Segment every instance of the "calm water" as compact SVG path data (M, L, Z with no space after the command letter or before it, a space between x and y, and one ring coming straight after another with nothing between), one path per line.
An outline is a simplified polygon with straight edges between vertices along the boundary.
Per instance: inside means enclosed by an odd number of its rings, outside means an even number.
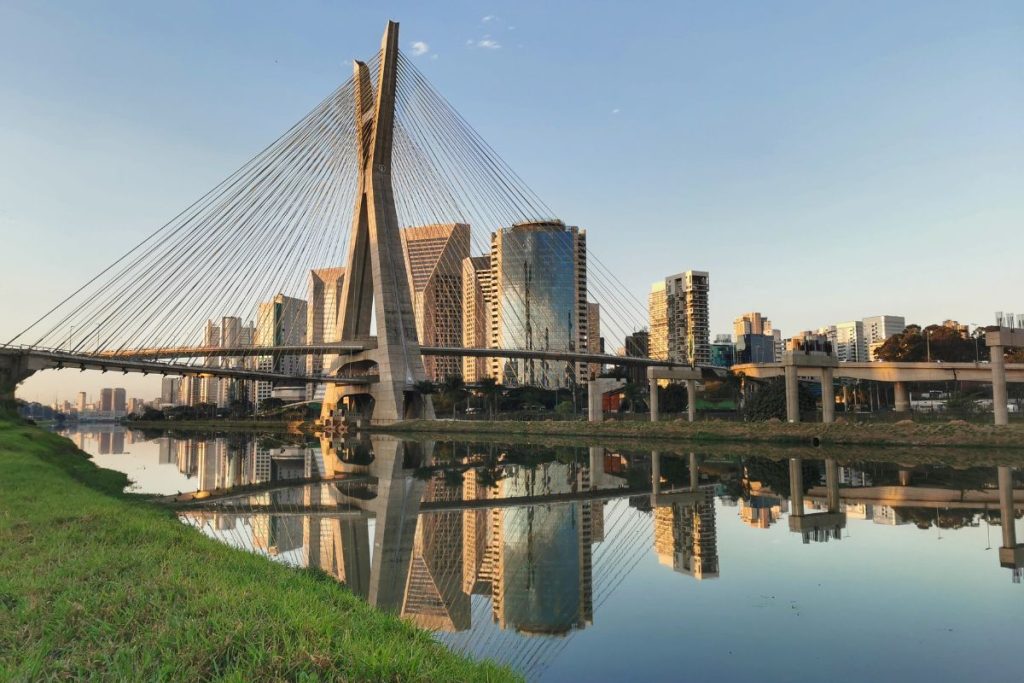
M247 435L194 438L126 431L118 427L85 427L66 434L104 466L124 471L135 481L131 490L158 493L209 491L211 495L181 510L181 519L214 538L288 564L319 567L377 606L404 615L454 649L507 662L532 680L901 681L1021 681L1019 649L1024 630L1024 590L1010 550L999 551L1022 533L1024 478L1008 467L1014 456L984 455L984 467L943 464L934 452L868 453L808 451L659 453L587 446L546 447L403 441L385 437L341 443L289 442L289 437ZM1018 489L1011 519L1008 494Z

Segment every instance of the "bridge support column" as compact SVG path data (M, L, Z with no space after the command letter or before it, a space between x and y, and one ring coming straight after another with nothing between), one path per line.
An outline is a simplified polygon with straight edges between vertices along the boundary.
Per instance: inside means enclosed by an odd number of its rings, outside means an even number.
M909 412L910 408L909 394L907 386L905 382L894 382L894 410L898 413L904 413Z
M660 475L660 451L652 451L651 458L652 495L656 498L660 493L661 488Z
M799 388L797 370L796 365L786 365L784 369L785 375L785 385L786 407L787 421L791 423L796 423L800 421L799 402Z
M652 379L649 383L650 389L649 407L650 409L650 420L656 423L659 419L659 407L658 382Z
M0 355L0 407L6 404L13 405L15 400L15 392L18 385L34 373L35 369L29 367L29 356L17 353Z
M822 389L822 422L828 424L835 422L835 398L833 372L833 368L829 367L823 367L821 383Z
M991 361L993 398L994 424L1000 426L1008 424L1008 405L1004 348L994 345L989 348Z
M696 380L690 379L686 381L688 405L688 419L690 423L696 421L696 404L697 400L696 391Z
M1015 529L1015 515L1013 495L1012 472L1011 468L1007 466L999 466L997 470L998 485L999 489L1000 512L1003 542L1003 548L1012 548L1017 545Z
M698 456L693 451L689 455L689 463L690 485L691 490L697 491L699 485L699 465Z
M803 477L802 468L802 459L798 458L791 458L789 461L789 471L791 495L791 502L792 506L790 512L791 516L802 516L804 511Z
M838 467L836 460L831 458L825 460L826 472L827 504L827 508L828 512L838 512L840 505Z
M598 378L587 382L588 394L588 421L594 423L598 423L603 421L603 395L607 392L612 390L624 384L624 380L611 378Z

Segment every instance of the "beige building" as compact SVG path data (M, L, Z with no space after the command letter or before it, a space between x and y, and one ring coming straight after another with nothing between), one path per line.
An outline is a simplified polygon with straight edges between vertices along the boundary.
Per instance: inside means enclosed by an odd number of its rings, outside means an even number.
M660 564L670 567L676 572L688 574L699 579L719 577L719 565L713 493L707 489L705 501L691 504L676 503L655 507L654 512L654 546Z
M687 271L673 275L653 284L649 296L650 352L652 358L699 365L711 365L709 314L709 277L707 271Z
M339 341L338 323L345 272L344 266L311 270L308 279L306 343L312 345L335 342ZM319 375L328 370L337 358L337 354L314 355L306 356L306 373L311 376ZM307 389L307 400L313 400L316 386L310 385Z
M411 227L400 231L410 287L419 343L424 346L461 347L463 342L463 294L462 275L463 261L470 256L470 227L466 224L453 223ZM460 358L427 356L423 359L427 379L438 382L450 375L462 374L462 364Z
M493 295L491 281L490 256L486 255L477 257L466 257L462 263L462 346L466 348L488 348L490 318ZM462 361L462 374L466 382L475 382L488 374L489 359L483 358L464 357Z
M306 342L307 301L278 294L271 300L259 304L254 341L256 346L266 347L286 345L302 345ZM305 370L305 355L289 354L280 354L273 356L261 356L258 362L259 369L287 375L303 375ZM273 385L269 382L257 381L256 386L256 405L271 396Z

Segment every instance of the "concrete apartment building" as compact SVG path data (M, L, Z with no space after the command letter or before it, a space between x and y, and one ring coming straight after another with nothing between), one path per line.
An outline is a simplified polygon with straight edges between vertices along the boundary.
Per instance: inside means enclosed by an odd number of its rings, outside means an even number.
M410 287L419 343L424 346L460 347L463 342L463 303L462 266L470 251L470 226L466 224L452 223L412 227L401 230L401 239ZM449 376L462 373L462 362L460 358L427 356L423 359L426 378L437 383Z
M273 299L259 304L255 332L255 346L303 345L306 340L307 310L307 301L278 294ZM261 356L258 361L259 369L287 375L302 375L305 370L305 355L282 354L275 356ZM273 388L270 382L257 381L255 392L256 405L266 399L271 397Z
M489 255L464 258L462 264L462 346L468 348L486 348L489 342L489 329L493 302L492 277ZM462 359L462 374L466 382L476 382L485 376L489 376L488 368L491 362L488 358L475 358L467 357Z
M649 295L650 353L652 358L707 366L711 361L709 315L709 274L705 271L687 271L666 277L663 281L653 283Z

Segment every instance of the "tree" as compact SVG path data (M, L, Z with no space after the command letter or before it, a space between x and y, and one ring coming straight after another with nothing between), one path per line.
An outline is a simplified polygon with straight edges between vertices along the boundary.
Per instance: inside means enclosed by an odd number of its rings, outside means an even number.
M493 420L498 408L498 399L502 393L503 387L492 377L487 376L480 379L477 384L477 390L483 398L488 409L489 418Z
M752 421L766 421L773 418L785 421L787 418L785 380L781 376L769 380L760 387L747 402L744 409L745 418ZM798 402L801 413L813 411L815 407L815 400L803 385L798 385Z
M566 417L571 416L575 413L575 409L571 401L562 401L555 406L555 413L562 417Z
M887 338L875 353L876 359L884 361L905 362L939 361L948 362L972 362L976 360L988 360L989 352L982 332L975 336L964 336L957 328L940 325L930 325L923 329L918 325L909 325L902 332Z
M646 401L644 397L645 393L644 388L641 384L634 382L627 382L623 388L623 394L625 399L628 403L630 413L636 412L636 408L641 405L646 405Z
M452 418L456 418L456 411L457 403L464 398L467 392L463 378L460 374L453 374L445 377L440 387L440 393L446 400L451 402L452 408Z
M266 413L279 409L285 405L284 401L281 398L269 397L260 402L259 407L259 412Z

